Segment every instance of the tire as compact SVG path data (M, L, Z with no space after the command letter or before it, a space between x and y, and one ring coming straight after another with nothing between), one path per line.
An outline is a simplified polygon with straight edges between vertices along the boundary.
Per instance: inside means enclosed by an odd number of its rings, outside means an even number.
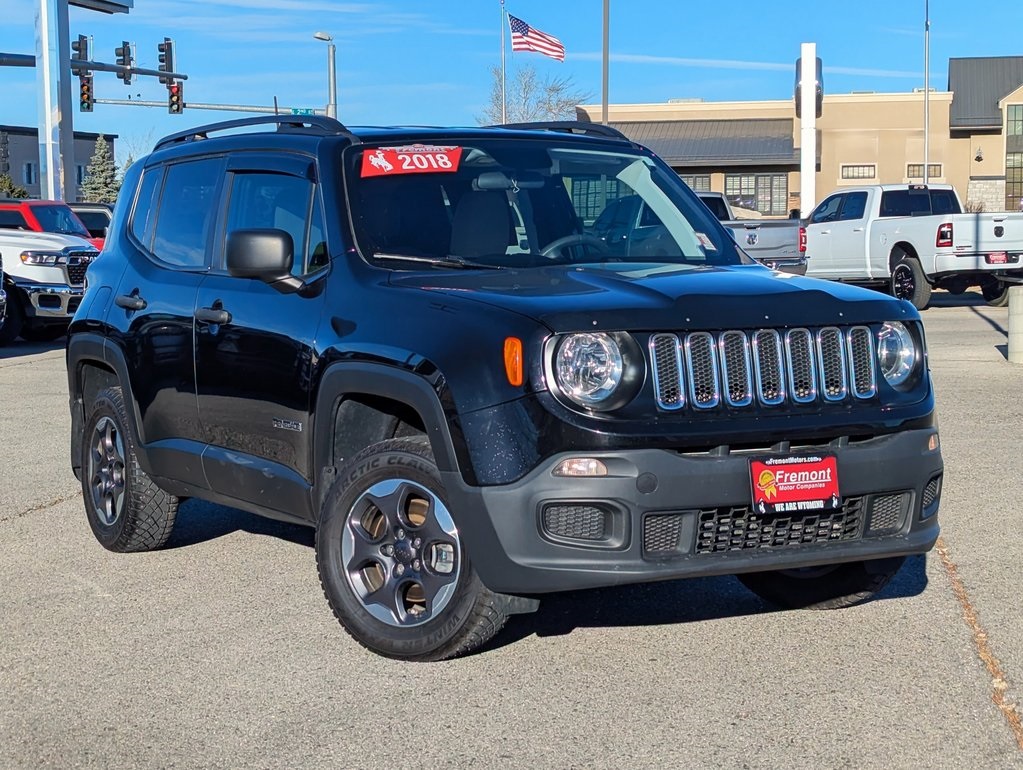
M426 437L387 440L366 448L345 465L325 497L316 534L317 565L323 591L338 621L357 642L379 655L409 661L437 661L478 649L502 628L508 615L504 597L487 589L478 578L445 504L446 493Z
M992 307L1004 307L1008 305L1010 284L995 279L985 282L981 287L981 293L987 304Z
M781 607L791 609L837 609L852 606L869 600L886 585L902 566L905 557L846 563L802 570L787 570L742 574L737 577L746 587L766 601Z
M27 325L22 328L21 333L22 339L32 342L48 342L56 340L65 335L68 329L68 324L64 323L56 324L34 325Z
M178 499L158 487L139 465L129 425L121 387L110 387L99 392L92 403L86 420L82 452L82 471L81 480L87 517L96 538L106 549L117 552L137 552L153 550L165 544L172 531L179 503Z
M0 328L0 346L5 346L11 344L21 335L24 325L24 313L21 305L21 301L14 291L8 291L6 313Z
M932 288L918 260L901 250L895 250L892 255L891 272L889 283L890 293L897 298L908 300L919 310L926 309L929 304L931 297Z

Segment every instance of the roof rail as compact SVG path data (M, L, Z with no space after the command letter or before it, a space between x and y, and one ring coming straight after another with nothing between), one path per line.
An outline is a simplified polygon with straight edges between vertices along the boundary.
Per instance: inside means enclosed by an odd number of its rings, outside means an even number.
M201 126L164 137L155 144L154 151L171 145L205 139L209 138L210 133L248 126L267 125L276 125L278 132L310 133L322 135L332 135L347 136L354 144L362 142L341 123L335 119L317 115L265 115L263 116L226 121Z
M546 121L498 124L489 127L494 128L525 130L542 130L559 131L569 133L578 133L630 141L622 132L607 125L582 121L567 121Z

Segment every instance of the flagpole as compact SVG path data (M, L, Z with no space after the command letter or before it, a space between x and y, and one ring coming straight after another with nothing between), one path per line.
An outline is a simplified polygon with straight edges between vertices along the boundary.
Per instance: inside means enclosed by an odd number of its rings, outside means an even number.
M603 44L602 67L602 124L608 125L608 85L609 63L609 0L604 0L603 5Z
M502 102L501 107L501 117L502 123L507 123L506 77L506 64L505 35L506 17L505 0L501 0L501 98Z

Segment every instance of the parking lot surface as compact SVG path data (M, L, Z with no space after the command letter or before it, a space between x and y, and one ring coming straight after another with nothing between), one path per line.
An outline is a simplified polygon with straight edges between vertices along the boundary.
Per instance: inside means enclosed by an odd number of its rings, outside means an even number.
M62 347L24 344L0 350L0 738L0 767L528 767L1023 767L1023 733L1016 708L1023 679L1023 604L1020 600L1021 542L1019 520L1023 367L1005 362L1007 310L987 308L974 293L955 298L939 292L924 316L937 391L946 473L938 552L910 560L877 601L835 613L773 611L731 578L712 578L561 595L547 600L537 615L515 617L496 643L468 658L434 664L404 664L373 656L346 637L326 606L316 574L311 531L196 501L185 503L168 547L150 554L116 555L98 546L89 529L68 460L67 388Z

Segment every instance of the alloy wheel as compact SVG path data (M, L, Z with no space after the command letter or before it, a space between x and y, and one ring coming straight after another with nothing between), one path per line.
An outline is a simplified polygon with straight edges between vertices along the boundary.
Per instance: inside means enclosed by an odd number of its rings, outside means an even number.
M125 452L123 438L116 424L110 417L104 416L98 421L94 430L89 455L88 468L93 506L100 521L105 526L110 527L117 521L122 512L125 489Z

